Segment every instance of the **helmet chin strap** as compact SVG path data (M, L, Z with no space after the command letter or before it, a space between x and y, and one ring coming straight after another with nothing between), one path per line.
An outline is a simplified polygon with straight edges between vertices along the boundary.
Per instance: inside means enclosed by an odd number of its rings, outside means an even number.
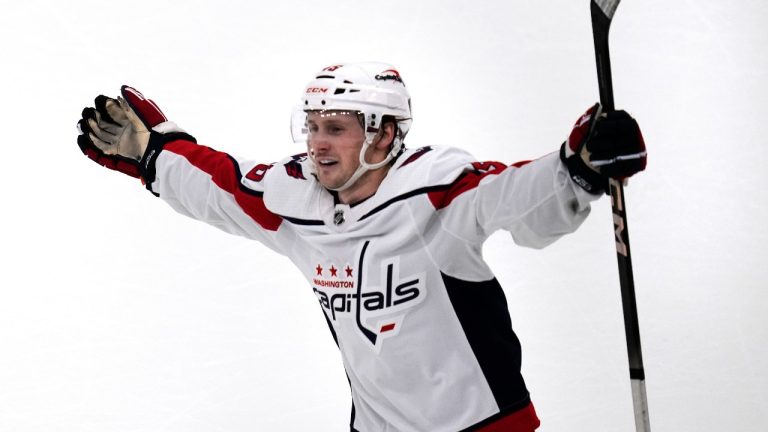
M352 186L364 173L370 170L375 170L385 166L395 157L397 152L399 152L399 146L397 141L393 142L392 149L382 161L372 164L368 163L365 159L365 154L367 150L372 144L375 137L373 137L364 141L359 156L359 165L356 170L344 184L336 188L328 188L328 189L336 192L340 192L345 190ZM395 140L399 140L401 138L395 138Z

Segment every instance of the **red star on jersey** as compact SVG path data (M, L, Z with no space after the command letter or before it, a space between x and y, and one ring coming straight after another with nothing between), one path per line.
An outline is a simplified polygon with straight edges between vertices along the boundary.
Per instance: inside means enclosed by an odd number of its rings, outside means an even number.
M345 268L346 276L351 278L352 276L352 269L348 266Z
M321 276L322 274L323 268L318 264L316 268L315 269L317 273L318 276Z
M331 277L337 277L337 269L332 265L329 270L330 270L331 273Z

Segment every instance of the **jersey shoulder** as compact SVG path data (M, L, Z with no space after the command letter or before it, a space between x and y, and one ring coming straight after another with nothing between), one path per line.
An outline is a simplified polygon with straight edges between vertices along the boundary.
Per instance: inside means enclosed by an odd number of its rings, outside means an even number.
M437 187L443 187L452 183L465 172L472 169L472 165L475 159L471 154L462 149L444 146L427 146L413 149L407 149L398 159L391 170L377 195L383 191L382 195L400 195Z
M322 189L313 174L313 167L306 154L303 153L287 157L280 161L269 164L256 165L243 179L243 183L246 187L263 194L264 203L268 210L280 216L302 220L322 220L319 202L333 197Z

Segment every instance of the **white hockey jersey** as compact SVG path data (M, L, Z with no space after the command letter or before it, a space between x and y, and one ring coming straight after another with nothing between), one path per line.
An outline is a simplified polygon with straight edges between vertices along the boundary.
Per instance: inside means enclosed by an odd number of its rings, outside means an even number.
M473 430L506 421L507 430L532 430L539 425L520 371L520 344L512 329L504 292L480 254L484 240L497 229L509 230L516 244L539 248L576 229L589 213L589 200L596 199L573 183L556 153L526 164L507 166L497 162L478 162L465 152L454 148L428 147L406 150L394 163L375 195L353 206L342 204L313 177L306 155L298 155L270 165L237 161L227 154L183 140L168 142L155 161L156 178L148 187L177 211L232 233L255 239L291 259L308 281L308 293L316 296L341 354L351 387L353 405L351 431L408 431L451 432Z

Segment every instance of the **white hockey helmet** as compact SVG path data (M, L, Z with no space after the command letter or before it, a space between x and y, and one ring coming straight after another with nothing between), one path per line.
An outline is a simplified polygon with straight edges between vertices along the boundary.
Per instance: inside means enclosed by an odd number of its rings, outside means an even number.
M384 166L403 150L403 141L410 128L412 121L410 96L399 73L392 65L378 62L363 62L332 65L325 68L316 74L314 79L306 85L300 106L293 115L291 128L294 142L307 142L306 111L347 111L358 114L361 118L366 138L360 153L360 166L357 171L337 192L350 186L367 170L377 169ZM385 160L371 165L364 158L367 147L371 145L385 117L393 118L396 122L397 129L391 149Z

